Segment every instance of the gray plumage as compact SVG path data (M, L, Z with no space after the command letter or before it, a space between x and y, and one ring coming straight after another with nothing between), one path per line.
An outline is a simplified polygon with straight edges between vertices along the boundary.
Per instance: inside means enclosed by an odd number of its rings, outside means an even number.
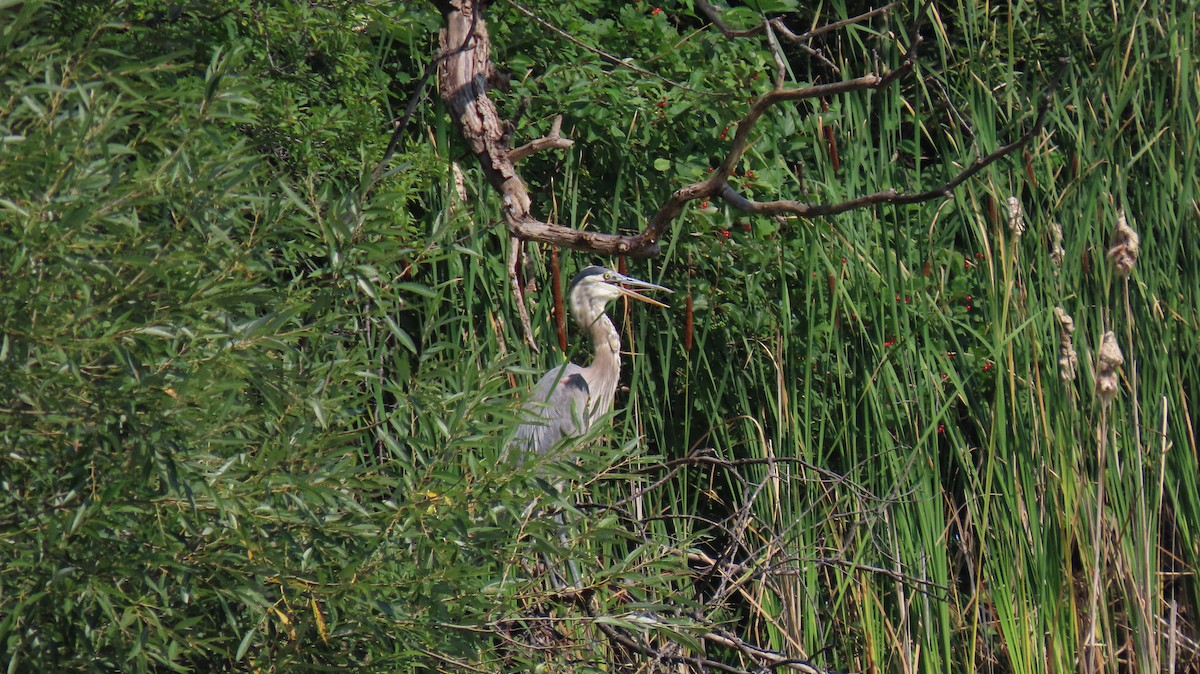
M578 326L591 337L594 349L593 361L586 367L571 363L552 369L537 382L523 408L522 421L511 445L523 455L530 453L544 454L565 438L582 435L600 418L612 410L615 392L620 376L620 339L616 328L604 312L610 302L623 296L662 306L666 305L636 293L633 288L671 291L663 287L637 280L598 266L590 266L580 271L571 282L569 292L571 314Z

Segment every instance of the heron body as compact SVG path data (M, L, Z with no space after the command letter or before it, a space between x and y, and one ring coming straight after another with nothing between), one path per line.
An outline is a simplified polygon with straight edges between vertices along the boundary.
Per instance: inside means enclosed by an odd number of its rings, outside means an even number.
M513 444L523 453L544 454L564 438L582 435L600 418L612 410L615 392L620 378L620 338L615 326L605 313L606 306L617 298L628 297L660 306L666 305L638 293L635 289L670 290L666 288L629 277L599 266L589 266L580 271L570 283L569 297L571 314L579 327L590 336L594 350L592 362L586 367L571 363L550 370L537 382L523 410L523 420L516 433Z

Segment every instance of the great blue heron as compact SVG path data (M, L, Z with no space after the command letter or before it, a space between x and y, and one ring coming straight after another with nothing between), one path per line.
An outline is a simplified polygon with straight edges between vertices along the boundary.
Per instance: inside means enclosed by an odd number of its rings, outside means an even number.
M597 420L611 411L620 373L620 341L618 332L604 311L609 302L621 297L627 297L663 307L668 305L638 293L637 289L672 291L667 288L626 276L600 266L588 266L577 273L568 288L571 313L577 323L593 340L594 354L591 364L585 367L571 363L550 370L537 382L523 410L523 420L511 445L522 454L522 461L528 453L544 454L564 438L582 435Z
M638 293L636 289L672 291L664 287L629 277L600 266L588 266L576 274L568 288L571 313L578 325L591 336L595 352L591 364L585 367L570 362L550 370L536 384L522 411L522 422L509 448L519 452L518 460L522 462L531 454L543 455L564 439L581 435L612 409L620 372L620 339L616 328L604 312L608 303L623 296L663 307L667 305ZM542 555L556 585L565 587L566 583L548 555ZM579 585L581 576L573 560L568 561L571 582ZM560 526L560 537L565 544L567 538L562 513L553 516ZM560 491L563 485L559 483L554 486Z

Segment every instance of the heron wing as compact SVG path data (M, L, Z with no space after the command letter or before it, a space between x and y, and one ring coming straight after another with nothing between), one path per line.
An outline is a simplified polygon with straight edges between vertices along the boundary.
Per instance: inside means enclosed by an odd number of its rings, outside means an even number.
M545 453L564 437L577 436L586 431L590 422L589 405L590 389L582 367L569 363L545 373L537 383L522 410L522 422L514 439L514 444L527 452Z

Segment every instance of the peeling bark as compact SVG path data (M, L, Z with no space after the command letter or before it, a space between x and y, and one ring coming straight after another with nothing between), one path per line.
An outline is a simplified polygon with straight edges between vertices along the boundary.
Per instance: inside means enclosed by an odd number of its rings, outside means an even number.
M496 106L488 96L488 82L492 69L489 51L489 40L485 21L474 13L481 11L472 0L451 0L440 4L446 24L439 37L443 53L465 44L467 48L444 59L439 66L439 81L443 97L464 138L479 161L488 181L501 195L506 222L510 235L521 239L534 240L574 249L613 255L653 256L659 252L653 238L642 235L628 237L584 231L552 224L540 220L531 213L531 197L513 162L528 155L528 151L515 152L508 146L505 123L500 119ZM553 134L544 145L561 148L563 139L554 142Z

